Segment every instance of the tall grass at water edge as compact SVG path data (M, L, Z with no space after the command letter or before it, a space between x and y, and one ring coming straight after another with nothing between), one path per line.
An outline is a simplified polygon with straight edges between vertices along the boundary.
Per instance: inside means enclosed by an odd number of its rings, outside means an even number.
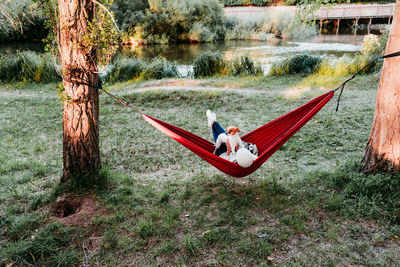
M12 55L6 55L0 56L0 81L5 82L34 82L47 83L51 82L60 81L60 76L57 74L56 67L53 63L50 55L46 54L38 54L34 52L26 51L24 52L18 52Z
M103 76L104 81L112 83L130 80L157 79L179 77L177 65L175 62L170 62L162 58L156 58L151 61L135 58L119 58L118 56L110 67L110 71ZM206 77L218 75L223 76L232 75L236 76L241 75L258 75L262 73L262 68L247 56L239 57L229 61L224 59L222 55L218 52L205 52L195 59L193 65L193 72L188 75L192 75L196 78Z
M257 65L254 61L247 56L238 57L231 61L225 60L222 55L218 52L204 52L193 62L194 68L194 77L197 78L210 76L221 75L221 76L228 75L232 75L236 76L241 75L258 75L262 73L261 66Z
M178 73L177 64L174 62L170 62L163 58L159 57L154 59L150 61L136 58L130 58L118 57L113 60L113 62L110 67L110 71L106 72L103 76L103 80L110 83L119 82L138 79L161 79L165 78L178 77Z
M34 52L26 51L28 52L18 52L14 55L6 55L0 56L0 81L5 83L16 82L25 82L48 83L62 80L56 70L57 66L53 64L51 56L47 54L38 54ZM171 62L161 57L154 58L153 60L148 60L136 58L128 58L117 56L112 62L105 72L100 75L105 82L112 83L121 82L131 80L143 80L179 77L178 66L176 62ZM218 75L257 75L262 72L261 67L247 56L236 58L230 61L225 60L220 53L206 52L198 57L194 62L194 77L204 77Z
M270 71L269 75L277 76L291 74L299 74L307 75L312 74L307 79L311 80L318 77L346 76L355 74L359 71L370 61L377 56L382 54L387 41L388 34L386 31L380 36L370 34L365 36L363 41L362 50L354 55L344 55L340 57L332 56L325 56L305 54L298 55L294 55L286 59L274 63ZM368 73L380 69L382 62L376 62L376 61L362 71L362 73Z
M295 55L286 59L274 63L268 75L279 76L289 74L302 74L307 75L313 73L320 65L322 61L321 56L314 56L306 53L298 55Z

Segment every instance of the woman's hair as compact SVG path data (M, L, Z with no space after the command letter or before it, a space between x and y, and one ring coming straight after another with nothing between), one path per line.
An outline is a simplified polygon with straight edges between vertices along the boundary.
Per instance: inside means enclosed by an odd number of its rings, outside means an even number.
M229 134L233 135L240 132L240 129L238 127L230 126L226 129L227 133L228 134Z

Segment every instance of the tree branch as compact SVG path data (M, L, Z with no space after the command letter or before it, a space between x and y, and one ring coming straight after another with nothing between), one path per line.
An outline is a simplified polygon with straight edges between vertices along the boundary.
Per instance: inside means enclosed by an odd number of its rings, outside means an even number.
M118 32L120 32L120 30L113 16L107 8L103 5L95 0L91 0L93 1L93 3L97 4L104 10L105 10L113 22Z

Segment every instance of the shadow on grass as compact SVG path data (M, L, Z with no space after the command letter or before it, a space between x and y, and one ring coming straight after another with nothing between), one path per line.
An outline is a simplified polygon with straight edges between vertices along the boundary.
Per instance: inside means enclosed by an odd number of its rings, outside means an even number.
M353 219L362 216L374 219L382 222L389 221L395 224L400 224L400 175L397 173L386 173L365 175L360 172L360 164L356 161L351 161L341 166L332 172L315 172L313 175L299 184L309 188L299 190L298 194L302 194L311 201L315 201L324 209L328 211L333 211Z

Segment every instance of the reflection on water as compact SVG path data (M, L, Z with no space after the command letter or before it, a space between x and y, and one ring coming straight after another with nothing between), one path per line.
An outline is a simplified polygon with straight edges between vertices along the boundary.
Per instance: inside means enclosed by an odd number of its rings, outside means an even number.
M140 58L153 58L159 56L165 57L167 60L176 61L179 65L179 71L182 76L187 76L187 74L192 68L191 64L202 52L209 51L219 51L228 59L232 59L239 56L247 55L257 62L261 64L265 73L269 72L272 62L296 53L307 53L323 55L334 55L339 56L349 53L354 53L361 50L364 35L344 34L338 35L334 34L332 35L320 35L311 40L304 42L291 42L278 39L267 41L228 41L216 43L199 44L156 45L146 46L126 47L120 50L120 53L126 56L136 56Z
M242 47L252 47L261 45L259 41L224 41L226 42L206 43L190 43L176 44L154 45L143 46L129 47L123 47L120 51L120 53L126 56L136 56L140 58L153 58L159 56L165 57L166 59L177 62L181 64L191 64L195 58L196 58L202 53L206 51L212 51L214 52L219 51L223 53L232 49Z
M43 52L45 44L41 41L22 41L20 42L4 43L0 43L0 54L3 54L7 55L14 54L18 51L26 51Z

